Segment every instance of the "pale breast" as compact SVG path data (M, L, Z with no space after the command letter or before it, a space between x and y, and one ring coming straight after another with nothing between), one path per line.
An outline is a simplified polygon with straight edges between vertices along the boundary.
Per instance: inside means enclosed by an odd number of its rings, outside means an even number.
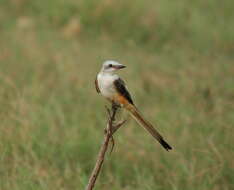
M116 94L116 90L113 83L118 77L117 75L100 74L99 73L97 78L100 91L103 96L109 99L112 99Z

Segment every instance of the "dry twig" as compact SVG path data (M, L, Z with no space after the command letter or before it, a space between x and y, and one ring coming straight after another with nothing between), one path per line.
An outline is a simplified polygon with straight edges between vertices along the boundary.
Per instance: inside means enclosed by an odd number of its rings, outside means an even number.
M127 121L125 120L120 122L116 124L114 124L117 111L119 107L117 105L113 104L112 103L112 107L111 111L110 109L106 107L108 115L108 120L104 135L104 140L100 149L99 152L95 166L93 170L89 179L88 185L86 186L86 190L91 190L94 188L96 180L99 174L105 158L106 151L107 151L110 140L111 140L112 144L111 151L111 153L114 147L114 141L113 134Z

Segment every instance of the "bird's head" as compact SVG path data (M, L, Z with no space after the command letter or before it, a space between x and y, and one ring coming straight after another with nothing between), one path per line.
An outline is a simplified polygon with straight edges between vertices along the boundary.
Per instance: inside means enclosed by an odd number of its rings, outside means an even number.
M120 69L122 69L126 67L126 66L123 65L115 61L112 60L108 60L104 62L102 68L102 72L111 73L112 73Z

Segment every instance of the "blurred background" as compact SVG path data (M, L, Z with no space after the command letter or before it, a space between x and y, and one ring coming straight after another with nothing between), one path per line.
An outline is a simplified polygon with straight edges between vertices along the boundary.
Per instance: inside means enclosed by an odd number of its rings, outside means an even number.
M164 150L130 118L125 113L121 116L128 119L128 123L115 136L116 145L113 153L108 156L96 186L96 190L150 190L154 189L163 190L171 189L176 190L186 189L193 190L234 190L234 113L234 1L202 0L193 1L181 0L172 1L166 0L138 0L132 1L96 0L0 0L0 7L0 167L0 190L21 190L84 189L93 166L103 137L103 131L106 121L106 112L104 106L109 104L95 92L94 80L101 67L102 62L107 59L114 59L128 67L119 74L127 81L134 100L148 120L157 125L159 130L174 149L169 153Z

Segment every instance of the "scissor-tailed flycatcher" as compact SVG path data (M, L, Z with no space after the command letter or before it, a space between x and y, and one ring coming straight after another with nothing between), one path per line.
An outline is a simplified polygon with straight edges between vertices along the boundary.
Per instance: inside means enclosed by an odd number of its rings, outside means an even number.
M121 106L122 107L129 111L136 121L150 133L167 151L173 148L166 142L156 129L154 128L152 124L143 118L139 111L134 104L130 94L128 91L124 81L114 72L120 69L125 68L125 66L115 61L105 61L103 64L102 68L97 77L95 81L95 84L97 92L100 93L111 102Z

